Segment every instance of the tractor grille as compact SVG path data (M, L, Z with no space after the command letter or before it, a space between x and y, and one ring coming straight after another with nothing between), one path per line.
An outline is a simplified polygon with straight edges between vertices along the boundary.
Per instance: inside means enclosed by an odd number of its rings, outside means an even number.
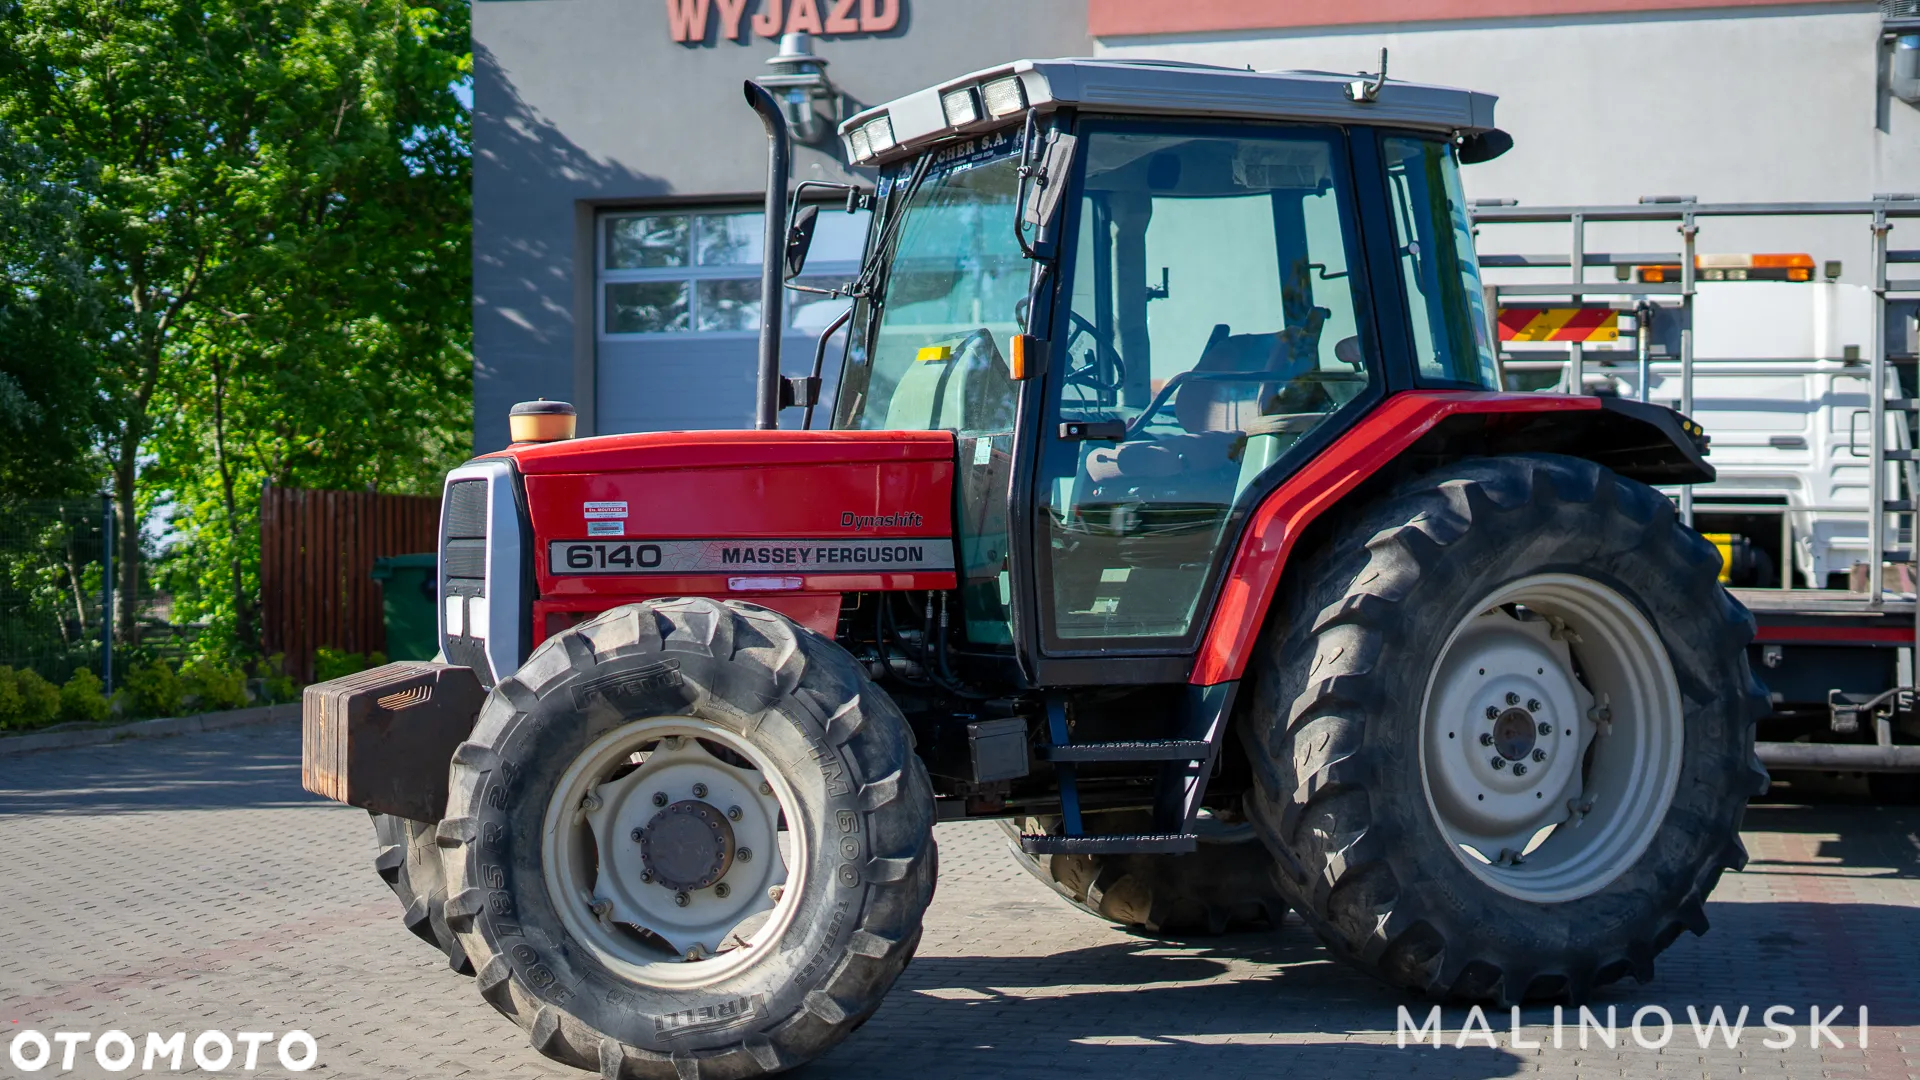
M486 648L489 596L486 577L488 534L489 481L480 479L455 481L447 487L443 507L440 563L443 574L440 618L444 636L444 650L449 663L473 668L485 686L494 682Z

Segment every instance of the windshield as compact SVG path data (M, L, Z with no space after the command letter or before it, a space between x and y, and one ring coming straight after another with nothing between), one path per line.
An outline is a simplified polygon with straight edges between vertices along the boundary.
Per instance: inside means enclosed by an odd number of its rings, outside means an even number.
M863 303L855 321L860 328L843 373L834 426L842 429L986 432L1011 431L1016 393L1005 362L1011 336L1022 332L1030 271L1014 236L1017 177L1016 141L1003 135L990 142L968 143L939 153L943 162L928 169L918 188L910 188L911 167L892 177L894 198L908 197L892 240L893 253L873 253L885 270L874 296Z

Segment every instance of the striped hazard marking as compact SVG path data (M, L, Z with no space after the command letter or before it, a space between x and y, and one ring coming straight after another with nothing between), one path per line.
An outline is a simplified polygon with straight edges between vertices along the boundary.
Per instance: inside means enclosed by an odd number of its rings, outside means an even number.
M1613 342L1619 339L1619 312L1603 308L1501 308L1499 316L1501 342Z

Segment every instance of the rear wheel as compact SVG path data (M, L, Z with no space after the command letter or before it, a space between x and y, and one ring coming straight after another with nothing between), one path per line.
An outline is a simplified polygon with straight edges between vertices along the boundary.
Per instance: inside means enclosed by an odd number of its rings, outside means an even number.
M1746 665L1752 618L1717 582L1718 556L1655 491L1582 460L1532 455L1463 461L1407 484L1363 511L1306 565L1265 655L1245 739L1256 765L1255 822L1288 869L1276 880L1334 952L1393 983L1436 996L1516 1002L1534 996L1584 1000L1590 989L1629 974L1650 980L1654 957L1684 929L1707 930L1703 903L1722 871L1745 863L1738 830L1747 797L1766 785L1752 742L1767 699Z
M1073 905L1097 917L1149 935L1217 935L1239 930L1278 929L1287 908L1272 880L1273 859L1249 824L1204 820L1198 850L1187 855L1139 854L1111 855L1059 854L1037 857L1019 848L1020 832L1047 833L1058 830L1058 817L1002 821L1013 854L1022 866ZM1134 833L1152 831L1150 814L1090 814L1087 823L1091 833Z
M533 1045L549 1057L611 1077L752 1076L795 1066L824 1052L870 1016L914 952L935 876L931 790L899 711L840 647L773 612L741 603L696 599L650 602L617 609L548 641L491 694L472 735L454 756L448 817L437 831L453 890L447 917L476 965L482 996L528 1030Z

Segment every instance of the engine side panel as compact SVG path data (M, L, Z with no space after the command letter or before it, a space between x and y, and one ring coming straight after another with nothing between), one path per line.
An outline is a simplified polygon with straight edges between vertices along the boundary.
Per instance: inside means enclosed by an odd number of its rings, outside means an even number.
M533 605L535 643L598 612L640 600L668 596L733 597L770 607L821 633L834 634L842 593L890 590L948 590L957 586L952 515L953 441L946 433L886 433L887 438L835 439L841 433L729 432L724 442L675 433L614 447L583 445L575 460L583 471L551 471L552 458L524 471L539 599Z

